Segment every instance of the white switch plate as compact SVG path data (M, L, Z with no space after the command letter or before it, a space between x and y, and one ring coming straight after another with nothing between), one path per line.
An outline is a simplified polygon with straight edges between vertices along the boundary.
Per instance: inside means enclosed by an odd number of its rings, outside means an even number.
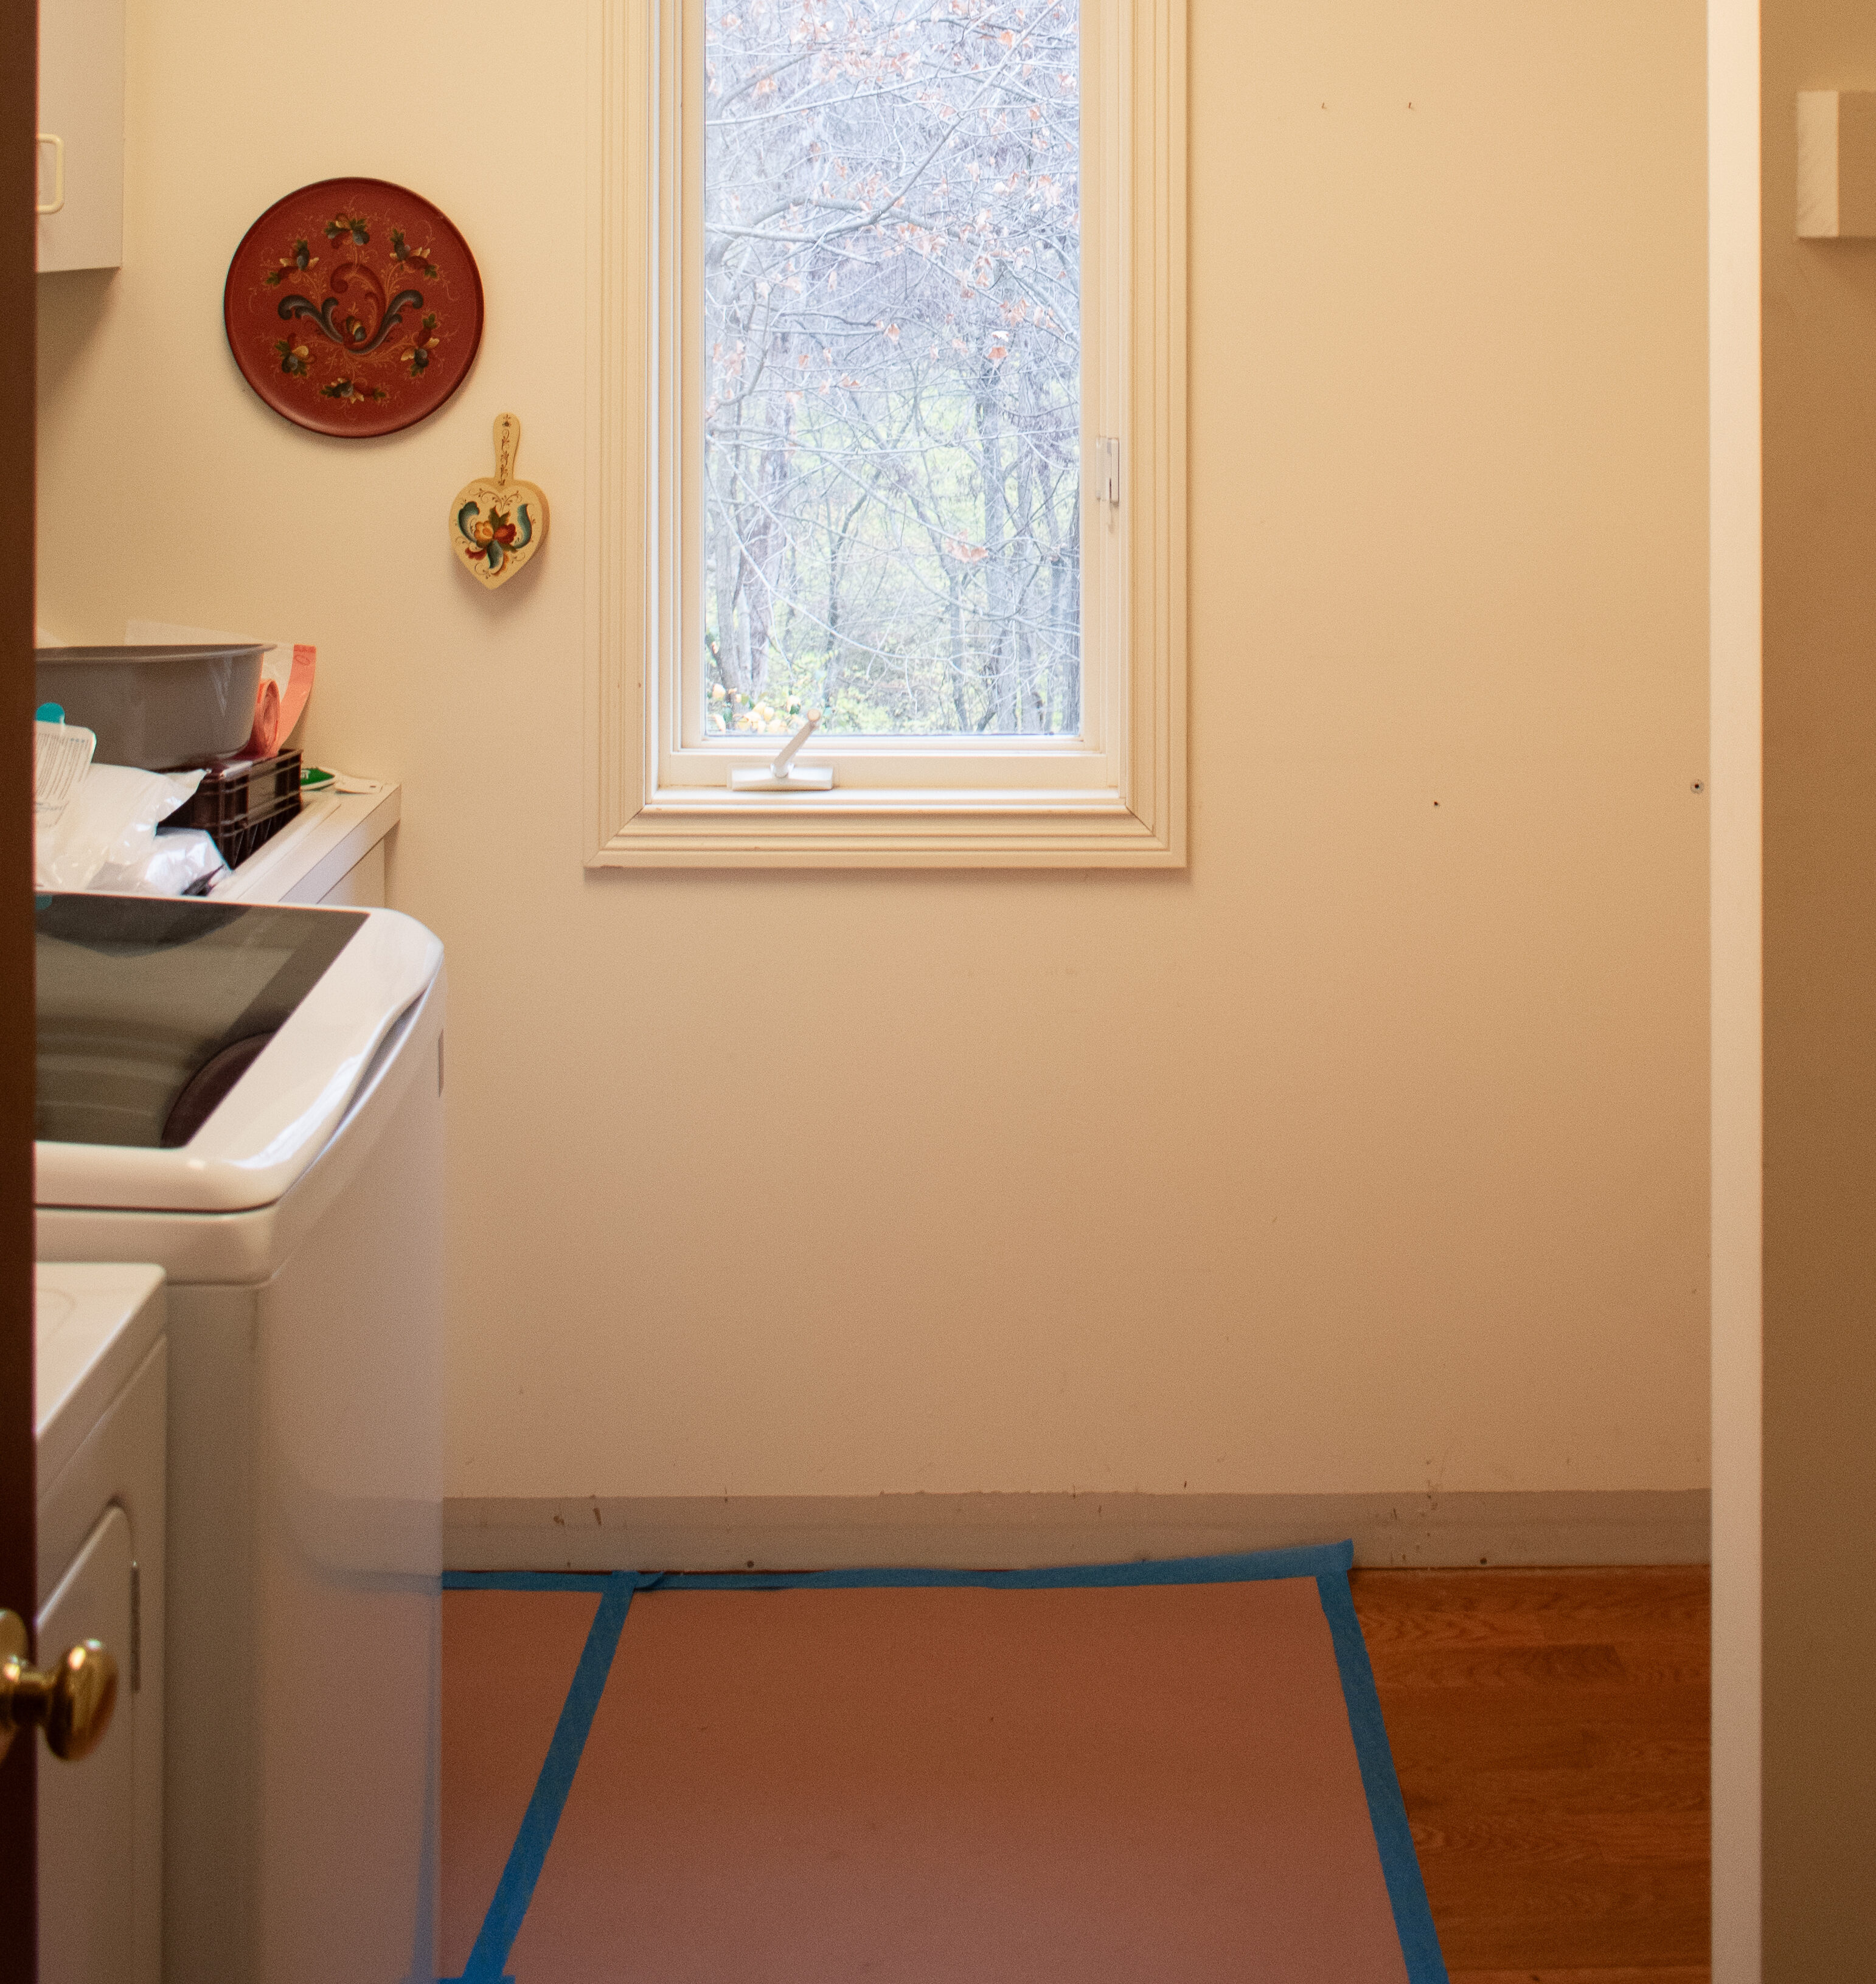
M1797 235L1803 239L1876 238L1876 92L1807 91L1797 94Z

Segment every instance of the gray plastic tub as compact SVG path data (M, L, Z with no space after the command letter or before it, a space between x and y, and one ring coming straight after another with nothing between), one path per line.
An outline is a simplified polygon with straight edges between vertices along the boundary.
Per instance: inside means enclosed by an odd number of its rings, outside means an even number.
M163 770L239 752L251 735L264 645L35 648L36 702L61 704L68 721L96 732L96 762Z

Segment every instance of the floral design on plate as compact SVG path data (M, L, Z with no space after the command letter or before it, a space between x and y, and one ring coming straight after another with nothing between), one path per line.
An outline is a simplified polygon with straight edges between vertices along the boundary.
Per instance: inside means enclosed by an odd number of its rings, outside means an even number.
M224 321L231 352L246 380L268 407L300 426L327 434L359 438L398 431L433 413L459 386L472 363L482 330L483 300L479 273L466 242L444 214L420 196L382 180L344 178L311 183L276 203L250 227L230 265L224 294Z

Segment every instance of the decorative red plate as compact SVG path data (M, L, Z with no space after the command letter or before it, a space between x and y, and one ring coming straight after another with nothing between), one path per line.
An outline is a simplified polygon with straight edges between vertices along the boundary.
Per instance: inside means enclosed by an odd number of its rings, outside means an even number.
M434 205L409 190L376 179L342 178L310 183L274 203L250 227L230 262L224 293L224 321L231 351L245 379L267 406L304 428L345 438L383 435L410 426L435 411L462 383L482 337L484 301L478 266L461 233Z

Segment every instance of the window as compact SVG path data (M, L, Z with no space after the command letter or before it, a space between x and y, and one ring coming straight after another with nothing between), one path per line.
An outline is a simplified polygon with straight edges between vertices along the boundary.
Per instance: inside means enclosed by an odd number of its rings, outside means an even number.
M1079 0L1008 0L982 8L908 6L906 0L742 0L705 8L702 287L703 736L780 732L817 706L824 737L1080 735L1081 258Z
M1183 860L1183 0L658 0L604 17L591 400L599 467L595 508L592 863L1176 865ZM800 759L831 772L831 789L733 789L733 774L759 774L810 710L820 725Z

